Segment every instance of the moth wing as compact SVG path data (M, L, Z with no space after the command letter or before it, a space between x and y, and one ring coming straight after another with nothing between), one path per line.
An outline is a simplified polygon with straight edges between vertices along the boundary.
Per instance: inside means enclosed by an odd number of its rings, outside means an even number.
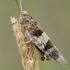
M38 38L36 36L33 37L33 41L32 42L36 45L37 48L44 53L44 57L45 57L45 59L47 59L48 61L49 57L52 58L57 62L60 64L64 66L66 66L67 65L67 61L64 58L61 53L58 50L53 44L50 40L50 39L44 31L41 36L39 36ZM48 56L50 56L48 57Z
M64 66L68 65L67 64L67 62L59 51L53 44L50 40L46 33L44 32L43 31L42 36L45 41L45 42L42 43L46 44L45 47L45 49L54 60L60 64ZM46 56L46 53L45 54Z

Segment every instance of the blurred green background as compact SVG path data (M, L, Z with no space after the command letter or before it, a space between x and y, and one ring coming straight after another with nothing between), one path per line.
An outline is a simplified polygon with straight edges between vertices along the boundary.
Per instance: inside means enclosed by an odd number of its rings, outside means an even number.
M70 70L70 65L69 67L70 59L70 0L22 0L22 4L23 10L24 10L28 11L31 16L37 20L45 32L46 32L53 42L57 47L66 59L68 62L68 63L67 67L63 67L56 63L54 60L50 61L45 61L43 62L39 60L38 53L36 52L35 51L36 57L39 61L39 64L40 70ZM18 7L17 6L15 2L15 0L0 0L0 70L23 70L23 67L22 67L20 54L19 54L16 41L12 31L12 27L10 26L11 22L10 20L10 16L13 16L19 19L20 12ZM19 3L19 0L18 1Z

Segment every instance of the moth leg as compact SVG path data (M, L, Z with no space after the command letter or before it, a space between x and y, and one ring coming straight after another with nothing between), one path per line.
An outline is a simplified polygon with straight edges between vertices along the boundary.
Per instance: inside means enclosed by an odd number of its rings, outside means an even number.
M23 44L23 45L27 44L31 42L31 40L28 41L24 43Z
M24 43L27 44L31 42L31 40L30 40L26 42Z
M30 40L25 42L24 44L23 42L23 45L28 44L32 42L32 39L30 39Z

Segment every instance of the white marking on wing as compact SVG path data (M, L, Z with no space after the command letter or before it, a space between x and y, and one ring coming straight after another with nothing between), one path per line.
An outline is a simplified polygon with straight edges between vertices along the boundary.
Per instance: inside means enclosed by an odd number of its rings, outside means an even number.
M44 48L44 46L40 38L38 38L35 36L32 37L32 42L41 50L45 49Z
M49 39L48 35L44 32L43 31L42 35L45 41L45 43L47 43Z

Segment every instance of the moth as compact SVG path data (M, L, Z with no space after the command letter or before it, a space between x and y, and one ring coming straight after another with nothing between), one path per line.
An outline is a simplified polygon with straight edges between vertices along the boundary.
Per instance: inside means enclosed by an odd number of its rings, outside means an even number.
M19 23L23 25L24 26L26 30L30 40L26 43L28 43L31 42L39 52L41 55L42 56L40 56L43 61L45 59L49 61L51 60L51 57L53 59L58 63L64 66L68 65L67 64L67 61L65 59L59 51L51 41L47 34L45 33L36 20L32 18L32 15L31 17L27 11L22 11L22 12L19 18Z
M53 59L60 64L64 66L68 65L67 64L67 62L62 55L51 41L49 37L48 36L38 24L38 22L29 15L27 11L23 11L20 16L19 21L26 29L29 37L30 39L29 43L30 42L32 42L38 50L42 55L42 59L43 58L50 61L52 57L52 59Z

